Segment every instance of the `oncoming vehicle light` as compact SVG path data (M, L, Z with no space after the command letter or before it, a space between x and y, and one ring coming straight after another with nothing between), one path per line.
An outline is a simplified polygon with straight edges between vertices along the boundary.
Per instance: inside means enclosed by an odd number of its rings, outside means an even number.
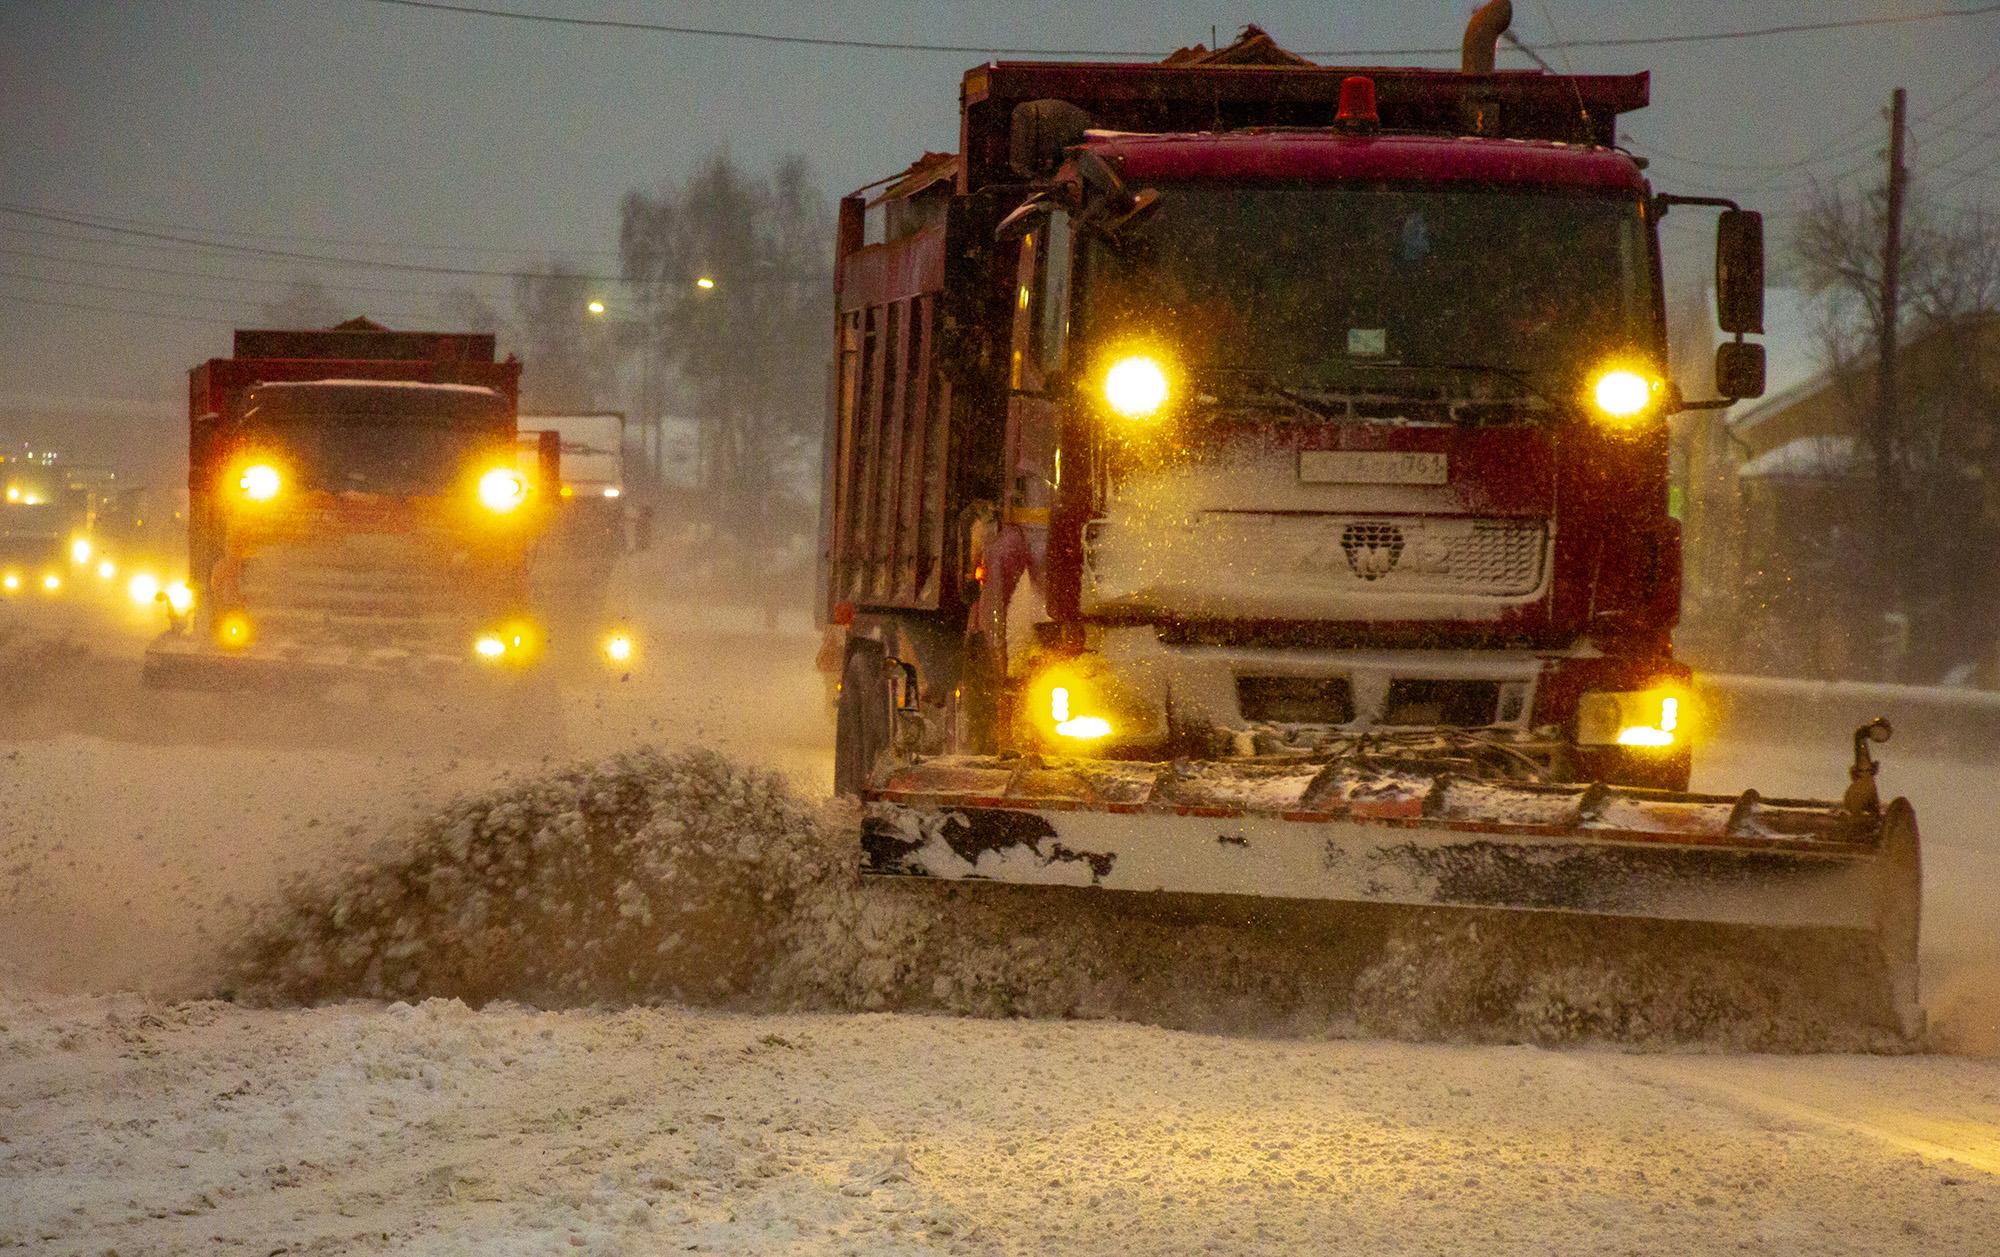
M1591 399L1602 416L1611 421L1624 422L1639 418L1650 409L1656 396L1664 386L1663 382L1628 369L1616 368L1598 375L1591 388Z
M165 599L170 609L177 615L186 615L194 606L194 596L190 587L186 582L177 580L166 585L164 589Z
M526 484L518 473L508 468L494 468L484 473L478 483L478 495L483 505L496 512L511 511L525 499Z
M1123 418L1134 419L1148 418L1157 413L1166 402L1170 390L1165 370L1157 360L1144 355L1133 355L1116 361L1106 373L1103 388L1106 402L1112 411Z
M152 605L158 598L162 589L161 584L157 577L150 573L141 572L132 576L127 586L128 596L133 603L141 605Z
M55 573L51 572L45 574L42 579L41 584L44 591L52 593L59 591L62 585L61 577Z
M506 649L505 642L496 634L485 634L478 637L474 644L475 653L484 659L496 660L504 656Z
M114 578L117 570L115 565L111 559L105 558L98 563L96 570L98 577L103 580L110 580Z
M93 547L91 541L86 537L79 536L71 540L69 552L73 562L80 564L85 564L89 562L93 553Z
M276 497L282 485L282 478L276 467L268 463L258 462L243 469L238 478L238 487L245 497L252 501L267 502Z
M631 660L633 653L633 641L630 635L622 632L609 635L604 646L606 657L612 662L621 664Z
M234 649L246 648L251 644L253 637L252 625L248 617L241 612L227 614L222 618L217 627L216 634L218 643L225 648Z
M18 592L21 587L21 578L18 573L9 572L0 577L0 589L8 593Z

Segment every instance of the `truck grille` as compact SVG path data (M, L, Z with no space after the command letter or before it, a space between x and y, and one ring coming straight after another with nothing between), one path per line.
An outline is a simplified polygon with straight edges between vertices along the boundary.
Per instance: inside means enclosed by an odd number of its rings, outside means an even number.
M272 545L244 558L237 583L242 601L253 613L300 613L342 618L415 618L474 615L494 601L490 581L481 582L463 556L436 536L353 535L323 543Z
M1444 593L1518 597L1533 593L1543 581L1548 529L1540 520L1373 519L1321 516L1253 516L1214 513L1205 521L1221 554L1238 556L1237 563L1255 580L1304 580L1323 584L1361 586L1357 592Z

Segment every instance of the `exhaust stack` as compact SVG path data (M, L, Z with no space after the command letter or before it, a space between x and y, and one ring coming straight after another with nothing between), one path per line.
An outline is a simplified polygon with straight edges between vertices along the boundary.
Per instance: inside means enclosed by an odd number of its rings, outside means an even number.
M1511 0L1489 0L1471 15L1462 42L1462 71L1466 73L1492 73L1495 68L1498 39L1511 26L1512 12Z

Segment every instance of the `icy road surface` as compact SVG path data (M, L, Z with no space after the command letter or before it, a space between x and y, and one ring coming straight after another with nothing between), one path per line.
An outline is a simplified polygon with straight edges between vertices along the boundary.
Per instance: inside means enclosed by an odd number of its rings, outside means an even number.
M0 1250L66 1253L988 1253L1268 1252L1993 1254L2000 1243L2000 1064L1960 1059L1698 1057L1208 1037L1121 1024L1009 1022L890 1015L740 1016L684 1010L546 1014L448 1003L249 1013L220 1004L157 1005L115 996L0 1003Z
M1217 1036L1106 1022L1030 1022L905 1015L747 1015L675 1008L549 1013L441 1002L262 1012L190 999L206 950L287 873L343 861L372 833L453 793L540 771L545 755L326 728L249 739L213 710L132 700L130 709L72 698L60 717L0 728L0 1254L166 1253L1141 1252L2000 1253L2000 1019L2000 953L1984 889L2000 885L2000 787L1987 766L1887 751L1886 788L1917 800L1927 844L1926 995L1941 1048L1988 1055L1766 1057ZM681 683L571 699L570 751L594 754L635 740L706 741L821 783L831 760L809 643L742 639L676 664ZM1719 744L1703 760L1701 787L1831 794L1844 778L1840 729L1791 747Z

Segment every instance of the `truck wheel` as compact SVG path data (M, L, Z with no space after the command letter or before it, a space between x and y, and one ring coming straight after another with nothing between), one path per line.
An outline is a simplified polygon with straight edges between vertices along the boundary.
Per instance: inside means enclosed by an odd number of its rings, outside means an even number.
M836 713L835 793L842 796L859 796L877 759L890 743L892 714L880 647L873 643L859 643L849 652L843 672Z

